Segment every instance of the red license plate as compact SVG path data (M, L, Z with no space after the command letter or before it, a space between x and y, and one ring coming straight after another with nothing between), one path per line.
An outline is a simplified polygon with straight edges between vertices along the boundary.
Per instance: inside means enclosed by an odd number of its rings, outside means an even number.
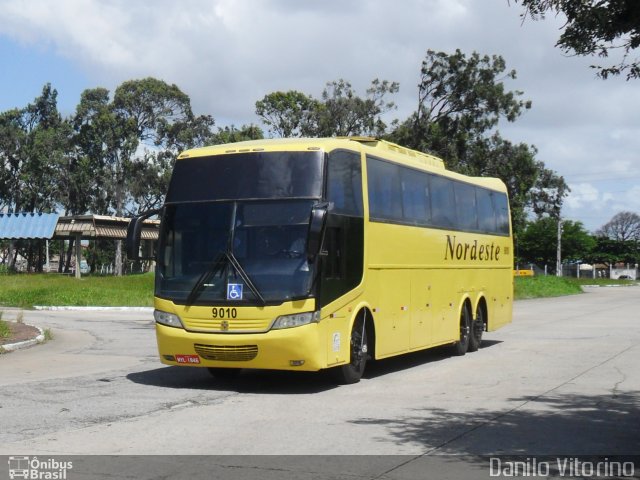
M200 359L198 355L175 355L176 362L180 364L198 364L200 363Z

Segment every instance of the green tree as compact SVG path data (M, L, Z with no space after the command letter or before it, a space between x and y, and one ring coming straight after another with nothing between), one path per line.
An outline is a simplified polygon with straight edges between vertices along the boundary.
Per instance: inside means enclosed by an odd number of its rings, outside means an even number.
M516 246L518 259L522 262L531 262L540 266L544 265L555 266L556 262L558 219L546 216L528 223L520 236ZM578 221L564 220L562 228L562 255L563 261L577 261L591 258L591 253L596 243L595 239L585 230L583 224Z
M176 86L153 78L123 82L116 90L111 101L107 89L100 88L84 91L74 119L79 156L85 158L87 163L97 167L96 176L100 187L93 201L95 209L121 216L128 212L134 212L157 206L161 203L167 187L171 169L179 152L184 149L202 145L212 138L213 117L207 116L195 116L192 111L189 97ZM117 274L122 272L121 242L117 242L115 265Z
M50 84L46 84L34 102L21 109L14 109L0 114L0 205L9 212L49 212L57 209L63 190L58 178L60 169L70 151L70 125L62 119L57 109L57 92ZM27 258L27 268L41 269L42 261L35 259L43 256L41 246L30 241L10 242L8 264L11 269L15 267L16 251Z
M359 96L348 81L341 79L327 83L319 101L298 91L276 92L266 95L263 99L256 102L256 113L267 126L271 134L282 137L321 137L363 135L382 135L387 127L381 117L395 107L393 103L386 100L387 96L396 93L399 87L397 83L374 79L367 90L364 98Z
M608 57L610 51L622 50L622 60L607 67L593 65L592 68L597 68L599 77L606 79L610 75L626 74L627 79L640 78L640 64L638 59L630 57L640 44L640 2L632 0L514 0L514 3L521 3L525 9L523 17L529 16L535 20L544 18L547 13L566 15L566 23L556 45L566 53L584 56Z
M495 130L501 120L513 122L532 105L530 101L522 99L523 91L508 91L503 82L517 78L514 70L507 71L503 57L483 55L474 52L468 57L459 50L452 54L428 50L422 65L420 83L418 87L418 108L410 118L399 124L389 137L393 142L442 157L448 168L469 175L486 175L499 177L507 184L515 234L519 234L524 226L528 211L533 211L539 216L545 213L558 215L568 188L563 178L546 168L544 162L535 159L537 149L524 143L514 144L504 138Z
M54 210L58 203L60 191L56 180L58 167L70 148L68 136L70 132L68 124L63 121L57 109L57 91L46 83L39 97L22 109L14 109L0 114L0 203L10 212L46 212Z
M268 128L270 133L276 136L285 138L290 137L308 136L311 132L311 114L317 107L318 102L309 96L294 90L284 92L274 92L267 95L261 100L256 102L256 113Z
M251 124L242 126L238 129L233 125L218 129L218 131L211 139L211 144L222 144L231 143L249 140L258 140L264 138L264 133L258 126Z
M387 96L396 93L400 86L395 82L381 81L375 78L367 90L364 99L358 96L349 82L339 78L339 80L328 83L322 93L322 101L317 104L315 109L312 113L314 136L321 137L362 135L373 136L381 136L385 133L387 126L382 119L382 115L395 108L395 103L386 100Z
M596 243L588 259L592 263L601 263L609 266L618 263L624 263L637 264L640 260L640 243L632 240L617 240L604 236L600 235L596 237Z
M623 211L614 215L609 222L605 224L598 230L597 235L621 242L630 241L640 242L640 215L633 212Z
M402 124L396 135L401 135L404 144L412 148L424 151L433 151L444 155L450 164L464 163L468 151L474 140L496 127L501 118L513 122L522 114L523 110L530 108L531 102L520 98L524 92L506 90L504 80L517 78L515 70L506 71L506 63L501 56L482 56L475 51L468 57L458 49L454 54L450 54L428 50L425 58L422 63L420 82L418 86L418 103L416 112Z

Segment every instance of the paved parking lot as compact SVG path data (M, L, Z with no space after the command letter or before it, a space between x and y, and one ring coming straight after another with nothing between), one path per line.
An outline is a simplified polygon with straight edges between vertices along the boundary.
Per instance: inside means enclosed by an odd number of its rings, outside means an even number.
M603 455L640 453L640 287L590 288L581 296L516 302L514 323L499 331L486 334L480 351L456 358L439 349L372 364L359 385L335 386L325 374L247 371L233 384L221 384L199 369L162 366L157 359L151 314L142 312L25 312L25 321L53 330L54 340L44 345L0 356L0 454L208 454L409 455L408 459L440 454L479 455Z

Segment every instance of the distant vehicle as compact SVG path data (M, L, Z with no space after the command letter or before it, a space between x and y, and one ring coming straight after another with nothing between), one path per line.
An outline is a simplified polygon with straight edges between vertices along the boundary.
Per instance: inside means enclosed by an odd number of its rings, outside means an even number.
M621 275L617 278L620 280L631 280L631 277L627 275Z
M80 267L80 273L83 274L89 274L90 272L90 267L87 262L86 260L81 260ZM70 272L75 275L75 265L71 265Z

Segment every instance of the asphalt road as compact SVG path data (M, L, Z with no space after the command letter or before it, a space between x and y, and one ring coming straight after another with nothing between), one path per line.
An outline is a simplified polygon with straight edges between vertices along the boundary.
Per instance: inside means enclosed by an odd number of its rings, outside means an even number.
M76 455L89 454L134 455L142 454L183 455L377 455L364 463L379 475L390 464L401 466L405 473L427 459L441 455L628 455L640 453L640 287L586 288L586 294L562 298L516 302L513 325L485 335L480 351L455 358L438 349L371 364L359 385L337 386L323 373L245 371L234 384L219 383L203 369L162 366L157 359L151 313L143 312L24 311L25 322L51 329L55 340L36 347L0 356L0 455ZM386 463L375 471L376 462ZM16 313L7 311L5 319Z

